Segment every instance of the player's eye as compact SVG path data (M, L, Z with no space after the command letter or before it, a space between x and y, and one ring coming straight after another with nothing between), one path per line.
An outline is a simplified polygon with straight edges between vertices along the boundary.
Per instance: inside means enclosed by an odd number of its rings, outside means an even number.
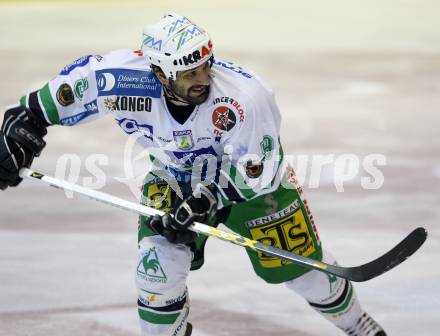
M190 71L186 73L185 72L184 77L189 78L195 77L196 76L196 72L194 71Z

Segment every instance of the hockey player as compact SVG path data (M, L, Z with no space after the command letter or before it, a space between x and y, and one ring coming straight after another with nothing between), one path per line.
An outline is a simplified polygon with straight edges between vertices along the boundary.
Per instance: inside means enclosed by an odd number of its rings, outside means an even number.
M23 96L18 105L6 111L0 133L0 188L5 189L20 184L18 172L21 167L29 167L45 146L46 128L52 125L70 126L94 120L106 114L112 114L117 124L150 152L153 169L146 175L142 196L142 203L168 212L165 216L141 217L139 231L139 259L137 266L138 308L142 332L152 336L190 336L192 327L188 320L190 305L186 281L189 271L202 267L206 237L198 236L186 228L196 220L216 227L220 222L242 235L302 255L331 263L337 263L329 252L322 248L308 204L291 168L285 163L279 135L281 118L270 87L255 74L233 64L213 57L213 44L207 32L183 16L168 13L156 23L144 28L141 51L118 50L103 56L89 55L81 58L64 68L41 89ZM299 294L319 313L348 335L367 336L385 336L384 330L361 308L351 282L265 255L248 251L249 258L257 275L270 284L284 283L287 288Z

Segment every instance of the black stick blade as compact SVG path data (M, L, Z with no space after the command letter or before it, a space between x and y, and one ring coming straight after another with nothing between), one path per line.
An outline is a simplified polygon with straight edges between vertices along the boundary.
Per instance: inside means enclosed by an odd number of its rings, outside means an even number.
M397 245L385 254L378 258L372 261L357 267L347 267L347 268L336 266L330 266L327 270L339 276L353 281L360 282L366 281L376 277L392 269L404 261L419 249L427 239L427 232L424 228L420 227L413 231Z

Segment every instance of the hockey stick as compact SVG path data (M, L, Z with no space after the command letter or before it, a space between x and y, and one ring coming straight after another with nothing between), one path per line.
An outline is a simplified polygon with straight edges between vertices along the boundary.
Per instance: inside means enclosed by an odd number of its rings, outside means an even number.
M423 244L427 237L427 231L423 228L417 228L396 246L388 252L375 260L360 266L352 267L344 267L328 264L305 257L252 240L235 233L228 232L200 223L195 223L188 228L197 233L216 237L234 244L242 246L261 253L290 261L302 266L320 271L353 281L360 282L369 280L386 272L398 265L414 253ZM48 176L23 167L20 171L20 177L42 182L56 188L67 190L80 194L89 198L100 202L145 216L151 216L157 214L164 214L159 210L125 200L105 193L90 189Z

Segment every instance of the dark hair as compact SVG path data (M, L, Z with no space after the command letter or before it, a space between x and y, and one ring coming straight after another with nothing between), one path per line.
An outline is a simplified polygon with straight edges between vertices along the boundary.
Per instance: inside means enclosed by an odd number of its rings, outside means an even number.
M151 64L150 67L153 73L157 76L156 73L158 72L162 72L163 74L163 71L159 66Z

